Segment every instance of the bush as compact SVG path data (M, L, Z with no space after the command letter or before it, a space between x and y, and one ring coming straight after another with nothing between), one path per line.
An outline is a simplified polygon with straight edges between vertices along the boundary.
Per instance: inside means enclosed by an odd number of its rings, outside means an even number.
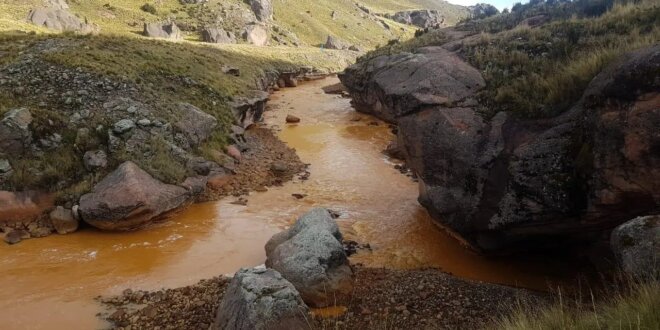
M140 7L140 9L148 13L155 15L157 15L157 11L156 7L151 4L147 3L146 3Z

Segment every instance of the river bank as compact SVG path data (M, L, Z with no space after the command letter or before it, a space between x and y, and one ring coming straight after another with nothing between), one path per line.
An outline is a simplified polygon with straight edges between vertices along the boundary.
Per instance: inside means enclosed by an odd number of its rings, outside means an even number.
M236 205L237 197L231 196L216 202L196 204L170 217L168 221L141 231L126 233L107 233L88 228L67 236L55 236L23 242L0 254L0 284L6 289L0 292L0 313L4 316L6 329L20 329L28 325L37 329L99 328L109 326L95 315L106 310L92 299L100 295L106 297L119 295L126 289L156 292L162 288L184 288L201 280L233 273L242 267L254 267L265 261L264 243L274 234L290 225L299 215L316 206L327 207L340 213L338 223L347 240L370 244L371 248L353 255L350 260L367 268L386 268L392 271L412 269L435 268L465 279L545 290L558 283L569 283L580 271L579 260L560 256L553 258L524 257L503 259L482 257L466 249L457 241L437 227L417 201L417 184L394 167L399 164L382 153L394 136L387 125L369 116L354 113L349 99L323 93L322 87L335 84L336 77L301 84L298 88L285 89L272 95L260 132L274 132L271 136L296 152L312 175L294 176L292 181L244 196L248 205ZM287 114L302 118L299 124L285 124ZM251 161L251 153L246 153L237 173ZM277 158L278 149L262 144L267 149ZM248 130L248 136L257 131ZM57 303L58 309L49 308Z

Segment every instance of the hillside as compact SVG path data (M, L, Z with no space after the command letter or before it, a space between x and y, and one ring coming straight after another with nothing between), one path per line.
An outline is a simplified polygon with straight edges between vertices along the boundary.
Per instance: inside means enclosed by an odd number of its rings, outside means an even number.
M17 107L46 108L32 113L38 123L48 120L56 124L40 126L33 137L38 140L56 133L66 149L14 158L11 163L15 173L1 184L11 190L49 187L65 195L67 190L74 190L76 195L89 189L89 182L84 183L86 172L79 158L80 146L74 148L77 132L64 130L66 117L76 113L76 109L90 106L80 97L81 104L65 104L53 95L35 97L24 80L35 73L22 72L25 76L12 74L13 70L22 70L25 61L38 61L63 71L78 70L95 77L91 80L127 81L134 85L136 96L148 93L157 105L165 98L173 102L187 102L216 117L220 125L213 138L193 150L192 154L209 156L211 147L223 148L233 119L228 103L251 90L264 88L258 83L275 72L296 72L304 67L312 67L318 72L337 72L357 56L356 52L344 50L320 50L329 35L364 50L392 40L410 38L417 28L392 21L376 14L421 8L429 3L414 1L373 1L357 2L345 0L329 2L307 1L273 1L273 19L257 18L248 3L240 0L183 1L177 0L148 1L138 0L105 1L23 0L0 1L0 35L2 39L0 64L5 83L0 88L7 92L0 97L0 115ZM90 36L62 35L53 30L29 23L27 19L30 10L45 6L62 7L95 32ZM118 158L135 160L158 178L167 182L180 182L186 173L183 166L167 166L181 163L162 149L162 154L145 158L125 155ZM142 36L145 23L173 21L181 31L177 33L178 42L159 41ZM216 45L202 42L200 31L207 27L217 27L238 37L235 44ZM245 26L264 25L269 32L268 47L257 47L240 37ZM199 83L193 88L178 88L162 83L174 77L184 78ZM448 10L448 20L457 21L463 13L451 11L457 8L438 1L432 8ZM101 124L110 124L102 117L77 128L92 131ZM230 67L240 71L240 75L234 76L222 72ZM96 106L111 96L96 95ZM11 95L16 86L30 91ZM210 92L218 97L213 103L204 95ZM52 82L55 90L62 88L61 82ZM50 165L56 158L60 165L57 169ZM156 156L161 157L160 161L145 164ZM50 80L47 72L41 79Z
M415 28L374 15L382 13L391 13L397 11L426 8L439 10L445 14L448 24L454 24L467 15L465 7L456 6L440 1L416 0L398 1L391 0L381 1L364 1L340 0L329 2L289 0L273 1L274 15L272 23L275 33L281 41L274 43L286 44L297 43L302 46L316 46L325 43L328 34L366 48L384 44L389 40L410 37ZM200 41L198 30L206 26L222 26L225 30L240 33L241 28L255 19L248 4L240 0L212 0L198 4L183 4L178 0L149 1L141 0L123 0L119 1L90 0L88 1L68 1L71 12L99 26L102 34L136 35L142 32L144 22L174 20L184 32L185 40ZM45 31L27 23L25 19L32 8L42 6L47 2L43 0L7 0L0 3L0 30ZM373 13L369 14L358 7L369 8ZM142 8L146 4L150 4L149 8ZM333 19L332 12L336 13Z

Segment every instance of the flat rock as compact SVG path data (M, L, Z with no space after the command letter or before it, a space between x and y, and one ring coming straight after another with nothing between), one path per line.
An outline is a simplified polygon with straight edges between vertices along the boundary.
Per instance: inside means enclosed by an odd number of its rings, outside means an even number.
M182 206L189 198L188 191L183 187L165 184L157 180L133 163L128 161L119 166L116 170L107 176L93 188L92 192L84 195L80 198L79 214L84 221L95 227L105 230L129 230L138 228L154 221L167 212Z

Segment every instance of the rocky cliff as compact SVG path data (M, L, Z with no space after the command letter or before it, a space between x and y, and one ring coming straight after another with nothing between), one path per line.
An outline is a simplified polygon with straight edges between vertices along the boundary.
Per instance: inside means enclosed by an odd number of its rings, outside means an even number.
M559 116L547 118L526 118L510 111L493 112L484 101L483 92L489 82L456 51L470 37L453 30L447 32L448 37L436 46L418 48L411 52L366 58L346 70L340 78L350 91L356 108L398 125L398 142L404 146L408 165L420 178L419 200L439 223L457 232L483 251L495 251L522 243L537 246L560 239L583 238L600 234L636 216L657 213L660 209L660 170L660 137L657 133L660 124L660 46L653 46L625 54L597 74L583 92L581 98Z

